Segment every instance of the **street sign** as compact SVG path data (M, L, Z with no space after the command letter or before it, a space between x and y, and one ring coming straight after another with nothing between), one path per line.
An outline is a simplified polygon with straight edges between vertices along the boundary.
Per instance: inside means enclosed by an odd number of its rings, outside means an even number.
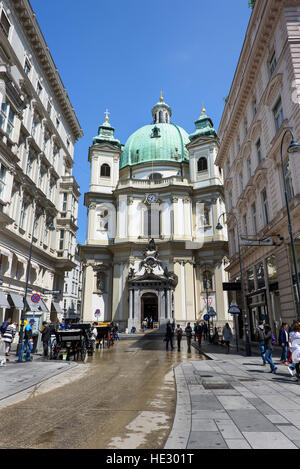
M53 294L51 295L61 294L61 290L44 290L44 294Z
M38 303L40 300L40 295L36 293L31 296L31 301L34 303Z
M214 317L218 315L217 314L212 307L211 309L210 307L210 309L208 313L208 314L210 317Z
M96 309L95 314L96 315L100 315L101 313L100 309Z
M241 313L241 312L236 303L234 302L232 302L228 311L230 314L237 315Z
M210 317L208 314L205 314L203 317L203 318L205 321L209 321Z
M240 291L241 289L241 283L239 282L223 282L223 291Z

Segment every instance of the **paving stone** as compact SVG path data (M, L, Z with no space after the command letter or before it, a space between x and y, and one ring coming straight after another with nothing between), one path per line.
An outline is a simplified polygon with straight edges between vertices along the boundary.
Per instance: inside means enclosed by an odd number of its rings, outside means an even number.
M268 415L272 415L274 413L274 409L267 404L266 402L261 399L256 397L257 398L251 399L253 398L249 398L249 402L258 410L265 415L270 414Z
M216 424L220 432L225 440L230 439L243 439L243 435L242 434L237 427L232 421L228 420L215 420Z
M223 408L221 404L217 398L211 393L210 395L204 394L206 395L199 396L199 401L198 399L195 403L194 400L192 406L193 410L222 410Z
M251 449L251 447L249 443L243 438L244 439L226 439L225 441L229 449Z
M206 419L223 419L230 420L230 416L228 414L225 410L195 410L193 406L192 411L192 419Z
M226 410L245 409L255 409L255 408L248 400L241 396L219 396L218 398L221 403Z
M299 440L300 442L300 430L296 427L292 425L277 425L277 428L285 435L291 440Z
M253 449L297 449L297 446L293 443L284 435L280 432L243 432L243 435L249 443Z
M212 432L210 431L218 432L218 428L214 420L212 419L200 419L192 418L192 431L198 432L199 431L203 431Z
M273 424L280 424L289 423L285 418L278 414L273 414L271 415L265 414L266 418L270 420Z
M191 432L187 447L187 449L228 449L226 443L219 432L209 432L203 431L195 432Z
M241 432L275 432L279 430L274 425L258 411L256 409L252 410L245 409L247 410L229 410L228 413L234 422Z

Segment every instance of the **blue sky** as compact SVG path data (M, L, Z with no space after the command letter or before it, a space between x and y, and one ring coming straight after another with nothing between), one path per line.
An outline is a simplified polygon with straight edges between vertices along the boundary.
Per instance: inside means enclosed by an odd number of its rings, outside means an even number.
M172 121L181 126L189 133L193 133L195 120L199 117L203 103L217 130L224 106L224 98L228 95L252 10L248 8L248 0L109 0L88 0L84 2L77 0L30 0L45 38L85 135L75 146L74 168L73 173L80 186L81 193L78 224L78 242L84 244L86 229L86 209L83 205L83 194L89 190L90 170L88 160L88 149L100 125L104 120L104 112L107 107L110 112L110 122L115 128L115 135L124 145L129 136L142 125L151 123L151 109L158 100L162 88L166 102L172 107Z

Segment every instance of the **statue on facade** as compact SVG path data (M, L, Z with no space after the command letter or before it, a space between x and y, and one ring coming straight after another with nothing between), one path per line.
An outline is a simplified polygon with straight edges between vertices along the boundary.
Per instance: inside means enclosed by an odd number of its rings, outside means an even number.
M156 247L154 239L152 239L154 238L150 239L148 246L148 251L151 252L156 251Z

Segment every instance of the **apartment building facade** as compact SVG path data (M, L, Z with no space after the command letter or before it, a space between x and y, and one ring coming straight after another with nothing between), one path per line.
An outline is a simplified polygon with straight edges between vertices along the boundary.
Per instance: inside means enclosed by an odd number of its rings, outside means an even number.
M45 318L55 320L63 314L59 304L63 295L64 271L73 270L75 257L79 188L72 174L75 143L83 134L75 113L30 4L29 0L0 0L0 284L0 321L8 317L18 322L23 308L28 265L31 250L28 284L29 289L25 304L27 317L34 315L41 320ZM31 302L31 292L39 293L42 300L37 304ZM56 298L48 292L53 290L62 292Z
M216 164L224 170L224 182L230 256L229 275L231 281L240 281L238 248L240 240L247 298L248 316L252 337L259 320L269 322L277 335L282 320L289 323L297 317L296 306L298 300L295 287L296 279L292 261L283 178L286 180L295 241L298 266L300 265L300 155L287 153L287 149L291 142L290 130L299 143L300 137L300 6L299 1L287 0L260 0L255 3L248 27L244 43L218 132L221 142ZM242 235L258 240L270 239L270 246L243 246ZM284 172L281 163L281 144L284 164ZM240 317L240 329L244 327Z

